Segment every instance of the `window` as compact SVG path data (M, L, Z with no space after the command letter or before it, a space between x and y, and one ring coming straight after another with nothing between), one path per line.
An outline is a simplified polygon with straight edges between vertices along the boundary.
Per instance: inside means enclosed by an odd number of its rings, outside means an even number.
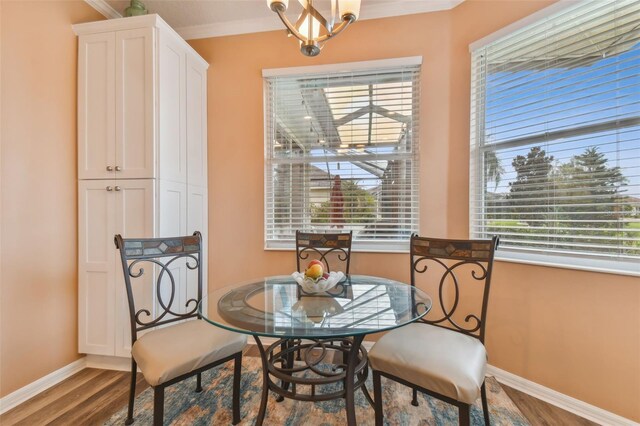
M537 22L479 48L472 48L471 180L470 223L473 236L485 238L498 233L501 237L501 256L595 269L640 273L640 1L609 1L590 0L575 3Z
M420 57L394 60L264 71L265 83L265 239L267 248L294 248L296 230L315 232L340 232L353 231L353 249L382 251L407 250L410 234L418 231L418 118Z

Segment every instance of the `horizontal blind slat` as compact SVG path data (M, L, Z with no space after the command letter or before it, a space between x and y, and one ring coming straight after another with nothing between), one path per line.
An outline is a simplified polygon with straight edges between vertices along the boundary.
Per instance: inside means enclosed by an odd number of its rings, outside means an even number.
M268 242L292 242L296 229L337 231L353 229L355 241L407 241L410 234L416 231L419 219L417 145L419 125L419 67L411 66L391 70L306 76L289 76L266 78L265 147L265 237ZM336 176L340 176L342 189L340 199L331 196Z
M494 233L501 235L501 248L550 253L579 253L584 256L640 259L640 2L621 0L602 2L586 0L472 52L470 195L470 225L473 236L488 237Z

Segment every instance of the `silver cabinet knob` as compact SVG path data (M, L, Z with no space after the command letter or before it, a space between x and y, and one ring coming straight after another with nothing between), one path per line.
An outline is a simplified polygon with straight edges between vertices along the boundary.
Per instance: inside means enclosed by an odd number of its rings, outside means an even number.
M121 191L121 187L119 186L115 186L115 191Z
M108 191L113 191L113 187L111 186L107 186L106 189Z
M120 171L123 169L119 166L115 166L115 171L119 172Z
M114 170L112 166L108 165L107 167L106 165L106 170L109 171L109 172Z

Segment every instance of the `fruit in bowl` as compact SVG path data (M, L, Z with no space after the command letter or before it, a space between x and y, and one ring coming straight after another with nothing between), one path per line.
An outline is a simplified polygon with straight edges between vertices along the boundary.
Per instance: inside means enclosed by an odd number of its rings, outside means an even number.
M304 274L295 271L292 276L305 292L310 293L322 293L332 288L345 278L343 272L324 272L324 266L321 261L313 260L308 265Z
M309 263L307 268L305 271L305 277L315 280L323 277L324 273L324 267L321 261L314 260Z

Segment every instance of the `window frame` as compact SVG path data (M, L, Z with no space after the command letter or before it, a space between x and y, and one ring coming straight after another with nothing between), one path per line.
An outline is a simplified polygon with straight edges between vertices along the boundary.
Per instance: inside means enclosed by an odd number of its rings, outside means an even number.
M271 119L269 115L271 110L269 96L269 85L265 83L266 78L273 77L281 77L301 75L308 76L325 76L333 73L364 72L415 66L422 67L422 56L411 56L398 58L307 66L266 69L262 69L263 85L263 107L264 155L265 161L263 194L264 198L263 211L263 219L264 233L263 238L265 251L288 251L295 250L295 234L291 239L281 240L268 240L268 224L269 205L268 188L270 175L268 169L271 165L270 160L272 159L270 151L268 124ZM385 239L361 241L353 239L352 244L352 251L357 252L390 253L409 253L409 235L405 240ZM412 155L412 159L415 163L417 177L414 183L417 195L417 211L412 212L418 216L416 232L419 232L420 224L419 212L420 208L419 189L420 181L419 176L420 172L419 157L419 143L412 142L415 151ZM334 229L327 232L348 232L349 230L346 226L344 230ZM420 105L420 93L416 102ZM417 133L414 140L419 140Z
M576 5L574 2L560 1L509 25L469 45L471 74L470 87L470 152L469 175L469 233L472 238L481 237L484 233L483 229L484 219L481 224L474 220L474 216L479 214L485 218L487 205L483 188L485 184L483 174L483 156L486 149L479 137L484 131L485 120L477 118L486 112L482 109L481 113L477 107L477 99L481 99L485 96L486 85L473 83L478 81L478 73L485 72L486 67L477 66L473 58L473 54L489 44L514 34L526 27L533 25L544 19L549 18ZM616 259L605 255L566 253L542 249L536 249L530 246L522 249L511 247L506 248L502 247L496 253L495 259L499 261L548 267L632 276L640 276L640 260L634 259ZM482 209L480 213L476 213L476 209ZM498 148L499 144L490 146ZM499 148L491 150L499 152Z

